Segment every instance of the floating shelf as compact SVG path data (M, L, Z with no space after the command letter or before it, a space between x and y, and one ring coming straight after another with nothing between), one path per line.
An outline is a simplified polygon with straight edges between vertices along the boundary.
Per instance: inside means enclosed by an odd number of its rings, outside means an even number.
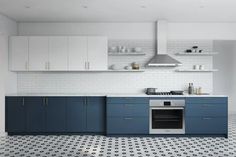
M145 70L144 69L134 70L128 70L123 69L119 70L108 70L105 72L144 72Z
M215 72L219 70L217 69L212 69L204 70L200 70L186 69L178 69L174 71L179 72Z
M134 56L147 55L145 53L141 52L133 52L127 53L113 52L109 52L108 55L113 56Z
M174 55L188 56L209 56L216 55L219 53L217 52L209 52L195 53L191 53L179 52L181 53L177 53Z

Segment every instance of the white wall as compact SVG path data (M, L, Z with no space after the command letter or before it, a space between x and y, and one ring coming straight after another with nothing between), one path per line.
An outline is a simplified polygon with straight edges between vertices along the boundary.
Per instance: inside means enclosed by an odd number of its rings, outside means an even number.
M145 23L19 23L19 34L22 35L107 35L109 39L114 40L118 39L129 40L134 39L147 40L154 41L156 32L154 22ZM210 40L236 40L236 23L192 23L176 22L172 22L168 24L168 39L176 41L180 40L187 41L189 40L195 42L193 41ZM21 82L22 78L29 79L32 77L37 77L43 80L46 78L33 74L26 78L24 78L28 75L20 74ZM224 62L228 64L226 54L224 50L222 50L221 54L215 57L222 59L224 58ZM224 72L220 67L220 73L216 73L218 78L223 78L219 81L225 81ZM229 89L222 89L221 93L215 91L216 93L221 94L228 94ZM227 77L232 78L236 73L236 72L233 73L229 72ZM213 82L211 76L207 76L208 81L210 81L210 86ZM135 76L130 77L131 82L135 80L136 74L131 74ZM215 65L220 66L221 61ZM183 78L187 78L185 74L183 74ZM215 83L214 86L219 89L219 85L218 87ZM191 76L186 82L191 80ZM83 77L77 76L81 79ZM194 75L188 74L193 77ZM201 86L201 80L199 84ZM218 62L217 59L214 61ZM167 76L172 76L171 74ZM198 77L205 78L200 76ZM52 76L48 76L49 78Z
M150 22L148 23L19 23L19 34L22 35L59 35L64 34L73 35L78 34L82 35L87 34L107 35L111 39L155 39L155 22ZM183 23L185 22L179 23L168 23L168 39L193 39L214 40L231 40L236 39L236 23Z
M173 68L169 69L164 68L165 69L157 70L153 74L148 72L136 74L127 73L123 74L88 74L84 73L79 74L65 73L54 74L50 73L49 74L41 73L40 74L34 73L27 74L23 73L19 73L18 77L18 91L21 92L79 92L77 91L86 92L93 92L93 88L97 90L94 92L140 92L145 88L154 86L160 88L160 90L177 89L185 89L187 84L192 81L197 86L202 86L205 92L212 92L212 74L210 73L205 74L175 73ZM103 35L108 36L110 45L117 46L117 45L134 46L138 46L143 48L147 54L146 56L140 58L136 57L109 57L109 64L113 64L110 62L122 63L124 66L133 61L137 61L143 63L143 59L147 60L155 54L155 46L156 22L147 22L145 23L19 23L19 35ZM173 54L180 51L189 48L195 44L200 44L201 46L211 50L211 41L201 40L195 40L196 38L181 40L182 36L172 36L174 31L171 23L170 22L169 27L172 33L168 36L173 39L173 41L169 47ZM179 59L184 62L190 67L193 65L190 64L203 62L208 67L212 67L212 60L211 56L206 59L200 57L191 58L185 57ZM163 82L162 76L167 76L168 80ZM63 88L57 84L64 84ZM127 82L129 86L123 85ZM51 80L56 80L52 84ZM200 77L196 77L197 74Z
M220 69L219 70L219 71L215 73L214 73L213 77L214 81L214 93L219 94L224 94L229 95L229 113L236 113L236 97L235 99L236 93L236 61L235 63L236 57L236 40L217 40L213 42L213 49L216 51L220 52L219 55L215 56L213 61L214 63L214 68Z
M17 23L14 21L4 16L0 15L0 66L1 64L0 69L0 135L4 135L5 129L5 94L8 93L16 92L17 90L17 75L16 73L12 73L8 71L8 35L16 35L17 33Z
M236 23L169 23L169 39L196 39L215 40L232 40L236 39Z
M154 39L155 37L155 23L19 23L19 35L103 35L108 36L109 39Z

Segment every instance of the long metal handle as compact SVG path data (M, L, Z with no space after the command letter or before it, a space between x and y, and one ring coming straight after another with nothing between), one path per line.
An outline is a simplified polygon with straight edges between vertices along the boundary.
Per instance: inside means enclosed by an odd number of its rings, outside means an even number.
M85 62L85 69L87 69L87 62Z
M47 67L47 62L45 62L45 70L49 69Z
M132 107L134 105L132 104L125 104L124 107Z
M202 105L202 107L211 107L213 105Z
M128 120L132 120L133 118L128 117L130 118L127 117L123 119Z
M25 65L25 70L28 70L28 62L26 60Z
M22 106L25 106L25 100L26 99L22 98Z
M180 110L184 110L184 107L153 107L149 108L152 109L165 110L176 110L176 109Z
M90 68L90 62L88 62L88 71Z
M208 117L204 117L203 120L211 120L213 118Z
M48 105L48 98L46 98L46 105Z
M43 105L46 105L46 98L43 98Z

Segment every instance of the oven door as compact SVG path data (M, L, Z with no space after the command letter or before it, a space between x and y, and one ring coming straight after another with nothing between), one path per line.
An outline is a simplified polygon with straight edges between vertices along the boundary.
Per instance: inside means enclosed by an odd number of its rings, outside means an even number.
M150 107L150 114L149 127L150 125L149 132L151 134L185 134L185 126L184 111L184 107Z

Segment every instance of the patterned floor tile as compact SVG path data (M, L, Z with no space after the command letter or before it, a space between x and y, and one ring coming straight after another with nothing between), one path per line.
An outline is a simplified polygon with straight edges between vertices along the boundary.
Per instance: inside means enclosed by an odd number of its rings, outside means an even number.
M79 136L75 135L71 136L14 136L0 137L0 156L11 157L146 157L216 157L236 157L236 115L229 118L229 139L219 137L215 138L207 137L181 137L177 138L171 137L120 137L90 136Z

